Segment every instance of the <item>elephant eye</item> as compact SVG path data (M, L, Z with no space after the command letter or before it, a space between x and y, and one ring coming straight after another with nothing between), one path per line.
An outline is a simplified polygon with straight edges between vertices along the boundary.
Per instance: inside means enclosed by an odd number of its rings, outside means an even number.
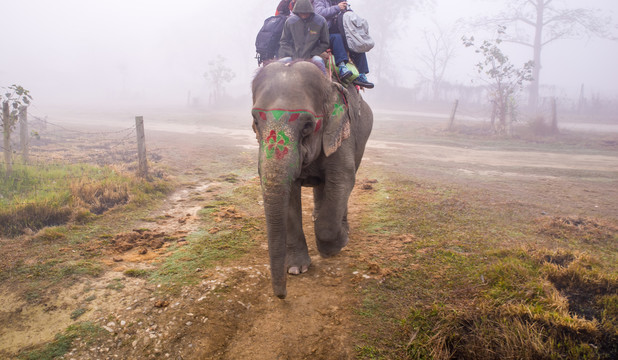
M302 130L302 136L304 137L310 135L314 130L314 123L311 119L307 119L307 120L308 121L304 122Z

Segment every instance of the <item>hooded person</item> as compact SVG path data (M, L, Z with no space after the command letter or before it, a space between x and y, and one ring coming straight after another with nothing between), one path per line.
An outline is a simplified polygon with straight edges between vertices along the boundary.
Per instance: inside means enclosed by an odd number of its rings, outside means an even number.
M324 17L315 13L311 0L297 0L292 10L293 14L286 20L280 41L279 58L283 61L288 61L294 59L311 59L315 62L319 62L321 70L325 72L324 60L319 56L328 49L330 44L328 25Z

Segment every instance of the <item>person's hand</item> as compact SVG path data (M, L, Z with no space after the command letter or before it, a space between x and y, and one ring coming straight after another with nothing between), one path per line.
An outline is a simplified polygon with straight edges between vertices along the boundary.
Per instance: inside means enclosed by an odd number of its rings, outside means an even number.
M344 1L338 4L339 9L342 11L347 9L347 3L348 2Z

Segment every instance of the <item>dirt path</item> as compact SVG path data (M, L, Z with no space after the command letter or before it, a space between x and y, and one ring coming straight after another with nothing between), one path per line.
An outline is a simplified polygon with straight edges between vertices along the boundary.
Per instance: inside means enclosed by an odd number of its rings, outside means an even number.
M254 162L253 149L245 151L245 133L240 134L241 142L229 144L217 134L189 136L189 141L181 144L169 134L151 133L150 140L159 147L178 146L180 151L166 155L173 172L182 175L182 185L166 199L162 207L147 216L148 220L134 225L135 230L115 234L111 241L111 252L100 260L110 269L100 276L48 294L43 304L33 305L2 292L0 299L15 305L0 312L0 318L7 320L1 331L0 354L8 355L26 347L51 341L69 326L78 322L91 322L105 329L104 341L94 344L82 337L63 358L70 359L134 359L157 358L192 359L301 359L353 358L355 353L348 326L355 304L353 285L362 275L353 270L354 245L346 249L333 259L321 259L315 247L311 226L312 194L310 188L303 192L305 230L308 239L312 265L309 272L300 276L289 276L287 300L282 301L273 296L270 281L266 238L256 238L257 250L243 257L212 268L196 269L202 280L198 285L184 286L179 293L169 293L158 284L139 278L126 277L126 270L154 270L164 258L175 253L169 249L186 247L187 236L201 227L198 211L233 188L255 180L250 178L239 183L225 181L226 174L237 166L246 166L247 159ZM75 312L81 309L84 313L74 318ZM23 309L20 316L15 315L19 308ZM352 233L351 243L356 242Z
M94 293L106 301L92 305L96 309L87 317L80 319L93 321L110 332L108 343L98 347L82 343L64 357L72 359L117 358L248 359L339 359L354 358L354 353L347 324L355 305L351 281L360 275L352 270L352 247L335 258L323 259L317 254L314 244L310 243L310 253L313 263L309 272L301 276L288 278L289 297L283 301L272 296L267 254L266 239L259 239L259 251L227 265L201 271L203 280L199 285L185 287L179 295L168 297L157 291L157 286L142 280L134 280L119 291L109 291L109 285L128 268L148 268L150 263L165 255L165 248L140 254L137 247L107 261L117 261L115 268L92 285L101 291ZM171 196L166 207L154 215L164 220L149 226L150 233L178 234L197 229L199 224L194 214L200 207L193 197L214 184L202 184L191 188L181 189ZM310 223L311 205L305 205L305 224ZM305 204L311 204L310 191L304 193ZM307 231L308 238L312 239L313 231ZM79 288L68 293L79 293Z
M356 271L356 265L366 252L384 250L368 245L368 240L353 229L361 210L355 196L363 189L357 185L350 202L351 244L334 258L322 259L315 248L311 226L311 190L303 191L303 217L312 265L307 274L288 277L288 299L282 301L272 296L268 263L266 239L262 236L255 237L257 251L212 268L194 269L201 279L200 284L185 286L177 293L168 293L159 284L125 276L125 270L153 270L176 247L186 246L187 236L200 228L199 210L232 188L256 180L248 176L239 183L225 182L225 175L237 168L255 167L255 149L246 131L232 131L182 135L152 132L147 135L152 147L166 149L165 160L172 172L182 177L182 184L161 207L147 217L156 221L145 221L134 226L136 230L114 235L115 250L101 260L110 268L102 276L50 293L45 302L33 307L10 293L0 291L0 303L11 304L0 311L0 355L12 354L24 347L50 341L76 321L90 321L106 330L101 342L89 343L87 338L79 338L64 359L355 359L352 317L357 306L356 283L377 275ZM482 189L490 184L498 202L503 197L529 199L532 194L545 194L548 204L575 211L580 206L592 213L601 206L603 213L618 216L614 175L618 172L618 157L607 155L577 155L471 149L383 140L379 132L369 143L361 174L366 169L385 174L390 172L461 184ZM606 181L581 179L581 172L598 172ZM554 204L550 200L569 190L569 197ZM84 309L84 314L72 319L77 309ZM182 127L181 132L192 132Z

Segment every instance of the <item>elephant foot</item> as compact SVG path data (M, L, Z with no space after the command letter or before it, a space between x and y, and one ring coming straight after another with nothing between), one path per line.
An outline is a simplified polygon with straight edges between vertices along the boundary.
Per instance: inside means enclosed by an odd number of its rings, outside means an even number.
M317 239L316 241L319 253L324 258L332 257L337 254L348 244L349 240L348 236L347 231L342 231L339 237L332 241L328 241Z
M293 275L298 275L307 272L311 263L311 259L307 253L300 255L288 255L286 261L288 269L287 272Z

